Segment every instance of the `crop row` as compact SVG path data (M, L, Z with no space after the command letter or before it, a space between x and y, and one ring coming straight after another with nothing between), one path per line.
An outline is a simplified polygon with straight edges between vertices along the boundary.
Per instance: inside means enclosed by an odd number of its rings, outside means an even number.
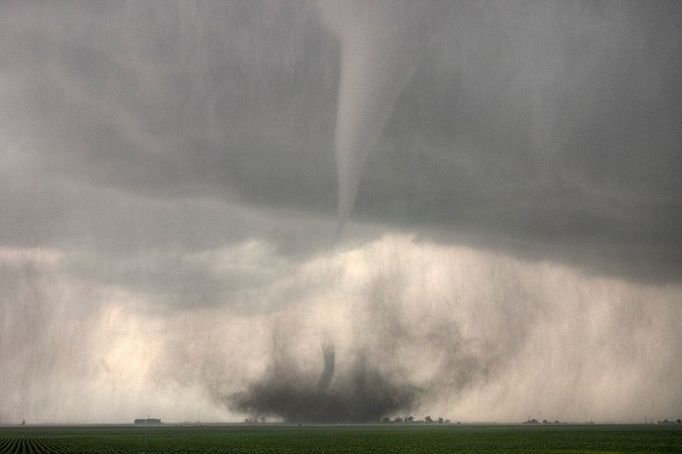
M66 452L63 446L53 440L46 438L30 438L18 437L16 438L10 438L0 439L0 453L5 454L20 454L57 453Z

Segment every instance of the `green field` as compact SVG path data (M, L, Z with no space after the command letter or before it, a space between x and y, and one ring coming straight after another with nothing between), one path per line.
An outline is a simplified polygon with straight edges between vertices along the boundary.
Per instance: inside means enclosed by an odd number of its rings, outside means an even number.
M493 425L378 425L356 426L293 426L279 425L257 426L235 425L211 426L182 426L165 425L156 427L116 426L6 427L0 428L0 453L63 452L133 452L156 453L167 452L186 453L190 452L323 453L439 453L534 452L575 453L614 452L665 453L682 452L682 427L650 425L634 426L601 425L521 426Z

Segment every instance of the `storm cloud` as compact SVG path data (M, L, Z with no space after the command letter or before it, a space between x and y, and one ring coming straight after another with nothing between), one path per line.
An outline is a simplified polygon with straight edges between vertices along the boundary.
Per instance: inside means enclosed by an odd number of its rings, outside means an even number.
M2 323L0 413L11 419L128 421L134 412L164 411L173 418L233 419L249 413L301 420L325 419L305 412L319 411L333 420L362 420L429 409L462 418L524 419L533 408L553 418L624 418L653 411L674 419L681 369L669 364L682 348L678 338L682 265L682 90L682 8L678 2L545 1L379 2L281 1L151 2L3 2L0 24L0 312ZM329 386L318 387L325 366L319 345L328 341L336 348ZM91 407L79 405L89 395Z

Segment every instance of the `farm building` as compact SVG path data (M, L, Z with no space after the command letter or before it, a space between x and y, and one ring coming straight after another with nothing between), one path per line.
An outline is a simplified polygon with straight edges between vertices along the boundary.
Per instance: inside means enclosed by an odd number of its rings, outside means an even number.
M150 418L143 419L142 417L141 419L136 419L134 420L134 424L139 425L145 425L143 424L150 425L157 425L162 423L160 419Z

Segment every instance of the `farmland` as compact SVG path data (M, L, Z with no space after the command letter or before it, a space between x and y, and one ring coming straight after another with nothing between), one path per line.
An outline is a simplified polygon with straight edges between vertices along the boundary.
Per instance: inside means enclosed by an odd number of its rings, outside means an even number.
M173 452L294 453L364 453L410 453L421 452L438 453L455 452L472 453L495 452L548 452L565 453L620 452L659 453L682 452L682 427L647 425L635 426L601 425L524 426L504 425L382 425L348 426L227 425L187 426L164 425L155 427L115 426L33 426L0 428L0 453L95 452Z

